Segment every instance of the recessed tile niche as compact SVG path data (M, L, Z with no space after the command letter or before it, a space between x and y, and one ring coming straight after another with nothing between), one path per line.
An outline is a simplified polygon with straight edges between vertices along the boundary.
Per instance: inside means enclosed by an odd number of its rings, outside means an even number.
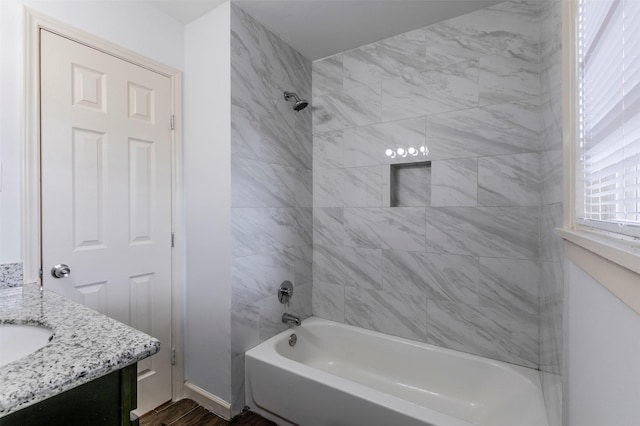
M384 173L388 176L388 185L384 185L385 206L394 207L430 206L431 202L431 161L425 162L418 162L398 164L393 164L389 166L388 173Z

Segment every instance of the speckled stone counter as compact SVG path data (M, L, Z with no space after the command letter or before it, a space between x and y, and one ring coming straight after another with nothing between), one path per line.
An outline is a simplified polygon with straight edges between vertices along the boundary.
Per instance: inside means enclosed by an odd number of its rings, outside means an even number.
M161 343L154 338L49 291L40 291L38 284L26 284L21 287L0 289L0 323L31 324L43 326L53 331L52 339L49 344L28 356L0 367L0 417L48 398L139 361L158 352Z

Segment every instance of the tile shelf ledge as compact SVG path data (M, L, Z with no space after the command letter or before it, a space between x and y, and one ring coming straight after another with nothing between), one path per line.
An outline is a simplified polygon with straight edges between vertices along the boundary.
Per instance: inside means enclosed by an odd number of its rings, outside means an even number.
M565 256L598 281L601 285L609 290L625 304L640 314L640 240L629 240L618 238L595 231L583 230L575 230L563 228L556 228L556 234L565 239Z

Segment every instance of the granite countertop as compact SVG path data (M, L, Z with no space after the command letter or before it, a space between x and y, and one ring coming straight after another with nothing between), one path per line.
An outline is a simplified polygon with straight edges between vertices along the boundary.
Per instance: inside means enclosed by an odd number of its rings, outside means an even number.
M49 291L40 291L39 284L27 284L21 287L0 289L0 323L40 325L53 331L52 341L44 347L25 357L0 367L0 417L23 408L137 362L158 352L161 344L157 339Z

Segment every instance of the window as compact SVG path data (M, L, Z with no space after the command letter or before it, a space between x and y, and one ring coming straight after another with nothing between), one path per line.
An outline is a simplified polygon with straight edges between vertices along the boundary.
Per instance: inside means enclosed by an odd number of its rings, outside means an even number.
M578 101L578 117L577 130L578 142L576 176L577 189L576 210L578 223L592 227L640 238L640 0L579 0L577 21Z

